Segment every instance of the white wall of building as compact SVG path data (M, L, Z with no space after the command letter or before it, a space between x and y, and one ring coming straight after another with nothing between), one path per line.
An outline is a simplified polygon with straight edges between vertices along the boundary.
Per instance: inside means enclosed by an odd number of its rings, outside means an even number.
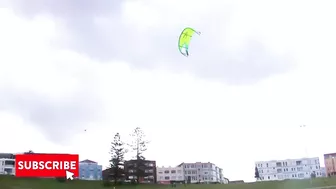
M6 174L15 175L15 159L2 158L1 160L0 158L0 174ZM10 165L7 163L10 162Z
M185 179L188 180L189 176L190 178L191 183L203 182L201 183L225 183L224 180L222 169L219 168L219 167L214 164L209 162L205 163L199 162L195 162L197 163L182 163L180 166L184 168Z
M178 181L184 181L185 179L184 174L183 167L157 167L157 182L161 182Z
M316 173L316 177L322 177L322 174L320 166L320 162L318 156L313 158L290 159L281 160L261 161L255 162L255 166L258 168L260 179L261 177L263 181L275 180L294 179L305 179L310 178L312 173Z

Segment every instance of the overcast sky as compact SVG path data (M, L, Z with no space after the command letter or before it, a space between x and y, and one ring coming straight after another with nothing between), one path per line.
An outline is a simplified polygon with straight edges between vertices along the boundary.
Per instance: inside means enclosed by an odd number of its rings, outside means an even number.
M136 127L141 127L151 142L145 155L149 159L156 160L158 166L175 166L182 162L210 161L224 169L224 176L232 180L238 179L253 180L255 161L316 156L322 158L323 154L336 151L332 146L336 130L335 123L336 92L335 88L336 36L334 2L330 0L318 1L302 0L254 0L206 1L184 0L102 0L98 1L84 0L0 0L0 129L2 134L0 152L22 152L30 149L37 152L56 152L79 153L81 159L90 159L108 166L110 143L115 133L119 131L125 140L129 140L128 134ZM191 27L203 33L193 38L188 59L178 53L177 40L184 27ZM298 126L307 125L304 129Z

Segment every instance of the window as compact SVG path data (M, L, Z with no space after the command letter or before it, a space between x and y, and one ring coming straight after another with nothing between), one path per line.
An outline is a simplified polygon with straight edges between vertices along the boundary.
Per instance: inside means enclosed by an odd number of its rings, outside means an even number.
M145 173L153 173L153 169L147 169L146 168Z
M171 170L171 173L175 174L176 172L176 170Z
M164 180L165 179L166 180L170 180L170 177L169 176L165 176Z
M163 172L161 171L159 171L158 174L163 174Z
M282 169L277 169L277 173L281 173L282 171Z
M299 179L300 178L303 178L305 176L303 175L305 174L302 173L298 174Z
M165 174L169 174L169 170L165 170L164 172Z
M181 170L177 170L177 173L182 173L182 171Z
M192 171L192 174L197 174L197 172L196 171Z
M184 171L185 174L187 174L187 171Z
M191 171L188 171L188 174L191 174Z
M204 174L208 174L208 172L204 172Z
M302 161L296 161L296 165L302 165Z
M149 163L148 165L149 167L153 167L155 165L153 163Z
M266 167L268 167L268 163L266 163Z
M268 179L270 179L270 176L268 176Z
M297 171L303 171L303 167L297 167Z
M282 163L281 165L281 162L277 162L276 165L277 167L281 167Z

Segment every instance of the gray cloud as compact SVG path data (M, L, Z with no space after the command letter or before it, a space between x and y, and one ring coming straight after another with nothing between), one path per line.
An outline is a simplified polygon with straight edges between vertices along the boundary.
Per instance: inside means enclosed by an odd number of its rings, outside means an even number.
M69 48L88 55L101 61L105 61L118 59L129 62L133 66L137 68L151 69L161 66L177 71L190 72L198 76L219 80L229 84L252 84L275 74L280 74L289 71L291 67L288 57L279 57L267 49L258 39L252 38L247 40L245 45L239 51L231 51L229 47L223 48L225 46L224 42L216 41L215 36L221 35L225 35L225 29L219 29L213 25L222 17L221 22L227 22L225 13L208 13L200 19L196 19L195 25L202 26L202 32L205 34L196 39L201 41L201 47L193 46L192 56L186 59L178 53L176 46L179 28L171 28L170 23L159 28L154 28L145 32L137 32L121 21L122 5L122 0L111 1L107 0L94 1L86 0L33 0L29 1L21 0L12 0L10 5L26 16L30 16L42 13L48 13L58 18L66 27L67 37L58 41L66 48ZM98 26L93 19L99 17L105 17L110 20L103 26ZM161 12L168 18L172 13L179 14L167 6ZM176 16L173 19L183 19L183 17ZM173 24L174 20L168 21ZM162 20L163 23L168 20Z
M80 52L100 61L119 60L127 61L132 66L139 69L154 69L158 67L164 67L175 72L188 72L200 77L217 80L227 83L245 85L255 83L265 78L288 71L291 67L286 58L276 56L271 52L257 39L250 37L239 51L234 51L220 41L215 39L217 35L225 35L225 30L214 26L214 21L225 15L206 12L201 19L197 19L195 25L199 26L203 34L194 40L190 51L191 56L186 58L179 54L177 48L178 33L184 28L177 28L171 24L178 20L170 20L169 24L159 27L152 27L151 30L138 32L133 27L122 22L122 5L121 0L101 0L97 1L87 0L12 0L0 2L0 6L12 7L19 15L31 18L38 14L48 14L54 16L59 24L65 28L66 37L57 40L60 46ZM55 98L33 91L25 90L19 87L0 87L0 110L7 110L17 113L39 127L46 135L51 140L58 143L66 143L68 138L76 132L84 130L88 122L96 122L104 116L104 106L97 94L93 93L94 87L84 79L78 90L63 97ZM110 21L102 25L98 25L94 20L98 17L105 17ZM168 7L164 12L175 12ZM224 25L228 20L223 20ZM169 18L169 14L163 17ZM174 17L181 19L178 15ZM164 22L169 20L161 20Z
M4 110L12 112L22 116L25 121L30 122L38 126L45 135L48 138L54 142L65 144L70 140L73 135L82 132L86 129L88 123L99 120L100 118L104 116L103 106L99 99L87 90L83 89L74 93L59 98L55 98L35 92L18 88L0 87L0 110Z

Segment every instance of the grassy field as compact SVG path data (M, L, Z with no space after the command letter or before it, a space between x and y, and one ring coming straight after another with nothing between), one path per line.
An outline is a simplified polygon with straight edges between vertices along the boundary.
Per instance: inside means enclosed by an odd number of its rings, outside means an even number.
M318 178L311 181L309 180L285 181L263 182L244 184L228 184L224 185L218 184L211 184L207 185L197 184L191 184L186 186L182 185L179 185L175 188L186 189L226 189L305 189L317 187L336 186L336 178ZM0 189L101 189L105 188L106 189L110 188L113 189L113 187L103 187L102 182L100 181L69 181L65 183L61 183L53 179L31 179L19 178L4 176L0 176ZM141 184L136 186L132 185L116 186L116 189L164 189L171 188L170 185L159 185ZM336 187L331 187L328 189L336 189Z

